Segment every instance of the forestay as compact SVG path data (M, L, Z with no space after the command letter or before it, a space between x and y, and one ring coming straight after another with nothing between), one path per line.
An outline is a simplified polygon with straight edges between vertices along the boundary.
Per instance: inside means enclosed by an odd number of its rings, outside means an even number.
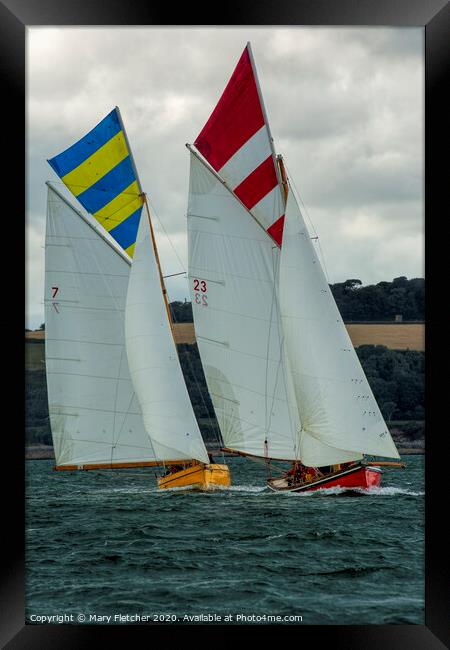
M189 276L197 341L209 390L225 445L241 452L274 458L298 459L298 416L289 376L283 363L281 327L276 291L279 256L279 249L245 208L208 168L191 152L190 182L188 213ZM287 398L291 389L291 400Z
M309 466L320 466L361 458L362 453L399 458L398 453L362 368L338 310L293 192L289 191L281 254L279 292L286 355L289 360L302 427L300 454L303 463Z
M126 303L125 332L127 354L132 378L142 411L145 427L151 439L157 458L161 460L194 459L208 463L208 455L195 418L181 369L167 314L161 287L158 269L153 250L147 215L143 215L139 226L133 264L130 277Z
M98 464L145 463L156 461L149 437L146 433L130 377L125 349L124 330L124 308L131 260L124 254L120 253L104 238L55 190L49 185L46 231L45 279L46 369L50 420L57 466Z

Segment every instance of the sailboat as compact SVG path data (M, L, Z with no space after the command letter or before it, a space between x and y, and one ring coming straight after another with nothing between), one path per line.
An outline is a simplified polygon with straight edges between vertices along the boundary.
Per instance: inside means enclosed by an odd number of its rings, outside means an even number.
M50 419L56 459L56 469L98 469L143 466L162 466L166 473L158 479L158 487L206 490L231 484L227 465L211 462L196 420L181 369L172 332L166 291L146 197L142 190L117 106L112 112L79 142L49 161L68 188L92 216L80 212L49 182L46 239L46 271L45 302L46 324L46 362Z
M364 455L399 459L399 455L343 323L287 175L282 157L275 152L251 49L248 43L219 101L193 145L186 145L190 152L190 175L188 213L189 276L196 336L209 390L227 452L265 461L270 490L299 492L333 487L365 489L380 485L382 465L399 466L398 461L364 461ZM273 476L274 461L289 461L292 469Z

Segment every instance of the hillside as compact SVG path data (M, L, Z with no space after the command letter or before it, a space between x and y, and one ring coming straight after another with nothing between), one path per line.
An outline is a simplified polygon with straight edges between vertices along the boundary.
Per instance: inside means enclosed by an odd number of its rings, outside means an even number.
M386 345L359 345L356 350L381 410L398 445L418 450L423 449L424 441L424 351L405 349L389 349ZM26 342L26 443L41 446L34 449L34 457L48 457L48 448L41 447L52 443L48 415L44 352L45 341L28 336ZM203 435L209 446L217 446L218 428L209 396L197 347L193 340L193 325L185 323L175 327L179 357L193 407Z
M419 450L424 448L424 349L425 335L424 314L424 297L425 283L423 278L408 279L402 276L389 281L363 287L361 280L351 279L330 286L352 342L383 414L399 447ZM196 343L191 303L185 300L170 302L174 336L187 386L199 425L206 442L211 446L217 445L218 427L210 400ZM45 330L26 331L26 441L35 445L35 454L48 454L51 437L48 416L44 354Z

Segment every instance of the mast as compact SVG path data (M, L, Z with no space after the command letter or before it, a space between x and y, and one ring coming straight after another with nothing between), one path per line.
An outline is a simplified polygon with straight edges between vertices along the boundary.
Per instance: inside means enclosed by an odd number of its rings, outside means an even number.
M168 300L167 296L167 292L164 281L164 277L162 273L158 251L151 218L150 211L148 206L146 194L142 193L143 200L146 210L148 218L153 249L158 270L163 298L172 335L175 343L175 340L172 319L171 318Z
M288 181L283 158L281 154L280 154L278 155L277 156L277 161L279 168L282 180L282 187L283 189L285 202L287 202L288 190Z

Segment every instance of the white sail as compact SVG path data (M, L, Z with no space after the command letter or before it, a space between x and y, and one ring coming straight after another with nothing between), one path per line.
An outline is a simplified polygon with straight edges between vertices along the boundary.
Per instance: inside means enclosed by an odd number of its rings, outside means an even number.
M290 378L283 363L281 328L276 291L279 250L264 230L211 171L191 153L190 181L188 211L189 276L196 336L207 383L224 442L226 446L245 453L281 459L298 459L298 415L294 396L288 401Z
M298 409L302 425L300 455L303 463L309 466L319 466L361 458L362 453L399 458L398 453L362 368L336 305L293 192L290 190L287 203L280 267L280 301L286 353L292 374Z
M147 214L143 214L140 222L126 301L125 333L127 354L132 378L142 411L144 423L158 460L171 460L194 459L208 463L208 455L196 421L183 376L169 323L160 283L159 274L153 250Z
M50 421L57 466L99 464L142 463L155 461L154 451L145 430L129 373L124 338L124 309L130 266L127 256L119 254L60 194L49 185L46 230L45 281L46 371Z

